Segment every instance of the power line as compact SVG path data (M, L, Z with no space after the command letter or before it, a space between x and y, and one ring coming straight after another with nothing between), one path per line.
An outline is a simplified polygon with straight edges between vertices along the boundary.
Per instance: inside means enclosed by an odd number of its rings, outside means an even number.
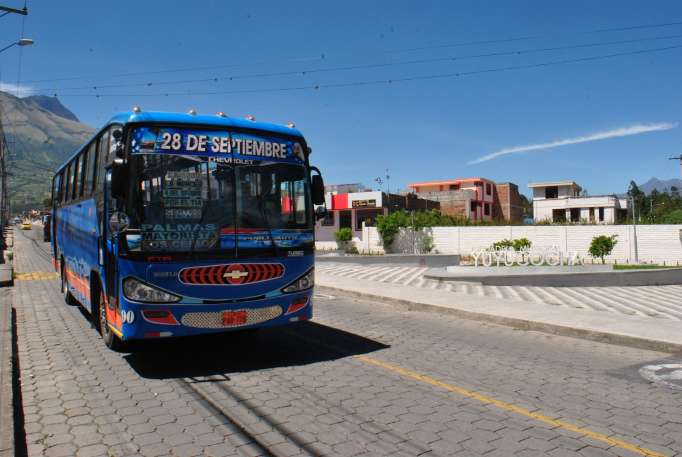
M607 28L594 30L587 33L597 33L612 32L625 31L645 29L666 27L680 25L682 25L682 20L677 22L661 23L657 24L639 25L630 26L615 28Z
M551 52L574 49L582 49L595 47L674 39L682 38L682 34L602 42L596 42L562 46L547 47L496 52L455 56L447 56L431 58L406 60L400 61L340 66L325 68L313 68L289 71L245 74L239 75L224 75L205 78L163 81L153 81L70 87L41 87L34 89L38 91L90 90L130 87L148 87L168 85L175 85L245 79L261 78L281 76L298 76L322 73L327 73L365 69L382 68L397 66L454 61L480 58L510 56L544 52Z
M178 73L184 72L208 70L213 70L223 68L242 67L245 65L270 64L278 62L296 63L316 61L324 61L326 58L323 53L320 57L310 58L312 57L304 58L304 57L284 59L265 60L246 62L242 62L238 64L232 64L207 66L187 67L171 69L156 70L150 71L132 72L113 74L85 75L79 75L67 77L45 79L25 80L24 83L35 83L61 81L69 81L83 79L91 79L105 76L109 78L114 78L136 76L143 76L153 74Z
M76 75L57 78L25 80L24 83L39 83L63 81L85 80L105 77L110 79L114 78L149 75L211 70L234 67L241 67L245 65L272 64L278 62L284 62L295 63L317 61L327 61L326 53L320 53L319 57L302 57L271 60L263 60L222 65L184 67L178 68L136 72L129 72L113 74ZM384 51L380 54L387 54L436 49L506 43L551 38L553 36L521 36L496 39L460 42L446 44L428 45L417 47ZM654 24L635 25L619 28L608 29L606 28L587 31L581 33L586 34L619 31L668 27L682 24L682 21Z
M212 95L277 92L315 90L327 88L357 87L364 86L439 79L468 76L479 74L493 73L527 69L540 68L568 64L603 60L626 56L659 52L682 48L682 44L670 46L623 52L579 58L565 59L529 64L515 65L478 70L445 73L407 77L358 81L343 83L331 83L263 89L239 89L223 91L210 91L202 92L198 91L145 93L87 94L73 94L63 93L54 95L78 97L142 97L188 95Z

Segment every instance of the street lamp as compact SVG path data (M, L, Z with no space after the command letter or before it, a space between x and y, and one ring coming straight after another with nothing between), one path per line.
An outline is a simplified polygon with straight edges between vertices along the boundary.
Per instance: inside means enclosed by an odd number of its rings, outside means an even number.
M0 48L0 52L2 52L16 45L19 46L27 46L32 45L34 44L34 40L29 38L22 38L17 41L1 49Z

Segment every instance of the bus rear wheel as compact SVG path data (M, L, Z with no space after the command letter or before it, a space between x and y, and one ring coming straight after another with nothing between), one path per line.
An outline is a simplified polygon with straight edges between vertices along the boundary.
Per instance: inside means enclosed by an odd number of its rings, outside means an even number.
M118 351L123 349L124 345L124 342L114 334L110 328L106 314L106 305L104 293L100 287L98 305L99 327L100 333L104 342L108 348Z

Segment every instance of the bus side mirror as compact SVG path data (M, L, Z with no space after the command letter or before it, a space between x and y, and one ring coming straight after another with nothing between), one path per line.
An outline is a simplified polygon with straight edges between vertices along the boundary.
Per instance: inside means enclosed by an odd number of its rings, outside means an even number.
M124 161L121 159L114 159L111 171L111 197L118 199L122 198L126 190L126 185L128 178L127 168Z
M322 206L318 206L315 210L315 219L318 220L324 219L327 215L327 211L326 207Z
M324 186L323 180L320 173L319 169L315 167L311 167L311 171L315 171L317 173L311 177L311 193L313 203L317 205L322 205L325 203Z

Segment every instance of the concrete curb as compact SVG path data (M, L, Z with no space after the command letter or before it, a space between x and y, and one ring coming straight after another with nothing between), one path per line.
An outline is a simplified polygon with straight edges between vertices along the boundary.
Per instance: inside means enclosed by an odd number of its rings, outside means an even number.
M5 287L9 287L13 286L13 281L14 281L12 263L8 263L6 264L0 264L0 288Z
M14 430L13 379L13 373L14 367L13 363L12 348L13 343L11 303L7 297L0 300L0 457L9 457L15 455Z
M629 347L668 353L682 353L682 344L637 337L615 333L583 329L542 322L478 312L446 307L403 299L396 299L374 294L349 290L330 286L316 286L317 291L342 294L358 298L374 300L391 305L401 305L412 311L421 311L451 315L465 319L498 324L522 330L535 331L551 334L571 337Z
M438 254L428 254L424 255L416 254L386 254L382 255L341 255L337 256L331 255L320 255L315 257L315 262L349 263L363 265L387 264L404 265L411 265L434 268L443 268L449 266L459 265L460 259L460 255Z
M497 274L471 274L468 269L465 273L459 274L455 272L435 269L428 271L424 274L424 278L442 281L454 281L477 282L483 285L508 286L541 286L564 287L622 287L668 285L677 285L682 284L682 268L670 268L670 269L595 271L568 272L564 271L552 272L543 271L537 272L524 272L520 274L514 274L504 270Z

